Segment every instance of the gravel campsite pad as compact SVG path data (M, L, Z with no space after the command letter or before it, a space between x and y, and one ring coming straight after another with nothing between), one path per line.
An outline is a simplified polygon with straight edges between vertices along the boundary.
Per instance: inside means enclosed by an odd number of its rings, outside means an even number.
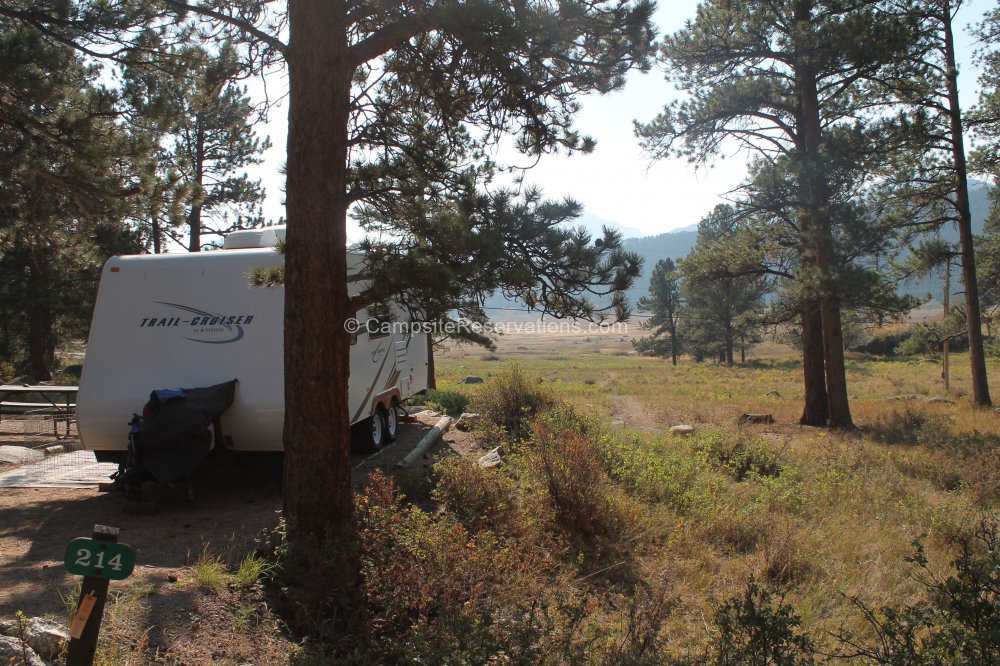
M61 454L46 456L40 460L19 466L0 474L0 488L93 488L104 482L118 469L118 465L110 463L99 463L92 452L79 450Z

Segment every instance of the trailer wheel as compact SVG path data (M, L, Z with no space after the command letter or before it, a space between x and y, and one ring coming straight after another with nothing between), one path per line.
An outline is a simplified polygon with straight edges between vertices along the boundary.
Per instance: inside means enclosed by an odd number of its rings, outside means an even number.
M387 444L395 441L398 435L399 417L397 409L398 402L394 398L389 408L384 415L385 417Z
M374 414L362 424L362 432L365 451L373 452L379 450L388 444L386 419L385 415L386 409L380 405L376 410Z

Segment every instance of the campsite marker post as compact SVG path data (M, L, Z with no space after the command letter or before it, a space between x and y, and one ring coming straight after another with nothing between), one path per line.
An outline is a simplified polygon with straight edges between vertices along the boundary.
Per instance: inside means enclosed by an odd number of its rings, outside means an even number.
M95 524L91 539L81 537L71 541L66 550L64 563L69 573L84 576L77 609L70 627L70 640L66 662L67 666L90 666L93 662L110 580L122 580L130 576L134 569L136 558L135 551L127 545L118 543L119 528Z

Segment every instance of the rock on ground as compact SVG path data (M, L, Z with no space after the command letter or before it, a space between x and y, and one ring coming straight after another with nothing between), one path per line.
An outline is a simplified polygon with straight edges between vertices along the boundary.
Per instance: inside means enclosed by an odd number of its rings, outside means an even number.
M0 635L0 663L6 664L8 663L29 666L47 666L34 650L17 638L9 636Z
M477 463L478 467L489 468L495 467L501 464L502 460L499 447L493 449L478 459Z
M689 425L685 424L681 424L670 427L669 431L672 435L679 436L684 436L692 434L695 430L694 426Z
M480 419L480 415L477 413L462 413L458 420L455 423L455 428L462 431L466 431L471 428L474 423Z
M2 445L0 448L0 462L19 464L30 463L39 461L44 458L44 454L40 452L30 448L22 446Z
M484 378L477 376L467 376L458 382L460 384L479 384L484 383Z
M34 617L25 621L23 632L24 637L27 643L38 655L47 660L54 660L61 654L65 641L70 640L67 631L60 623L39 617ZM17 620L2 620L0 624L0 634L16 638L22 636L22 629Z

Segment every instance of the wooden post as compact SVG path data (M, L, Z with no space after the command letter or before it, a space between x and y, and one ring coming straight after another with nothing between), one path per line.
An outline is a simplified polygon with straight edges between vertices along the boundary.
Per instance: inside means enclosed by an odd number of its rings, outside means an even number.
M82 581L80 599L78 603L78 612L85 599L92 594L96 599L88 615L82 632L78 638L71 638L68 649L66 666L92 666L95 655L100 628L110 580L104 577L85 576ZM92 538L96 541L105 541L117 543L119 534L119 528L100 525L94 525Z

